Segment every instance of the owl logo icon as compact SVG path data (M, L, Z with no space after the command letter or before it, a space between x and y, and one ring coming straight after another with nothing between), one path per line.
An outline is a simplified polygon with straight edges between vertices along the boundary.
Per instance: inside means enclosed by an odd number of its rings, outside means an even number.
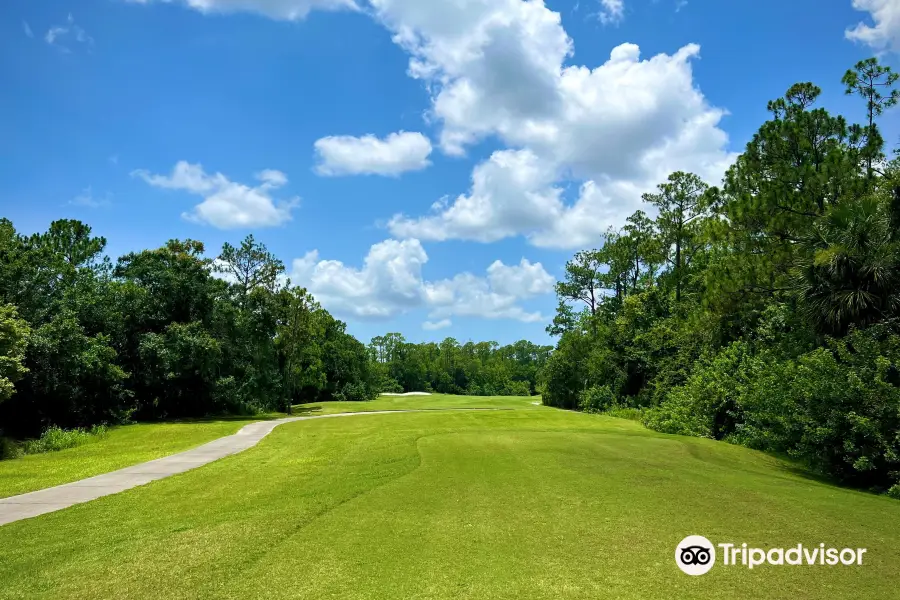
M709 540L702 536L695 535L691 535L682 540L676 548L675 557L676 564L685 573L692 576L702 575L708 572L715 564L715 547Z

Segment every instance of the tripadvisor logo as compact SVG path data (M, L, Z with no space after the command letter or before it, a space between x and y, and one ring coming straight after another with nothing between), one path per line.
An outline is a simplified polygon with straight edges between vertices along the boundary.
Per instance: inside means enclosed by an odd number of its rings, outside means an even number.
M675 559L678 566L685 573L693 576L705 574L713 567L716 561L716 555L715 548L711 542L703 536L691 535L682 540L677 546L675 554Z
M788 548L773 548L767 549L748 547L748 544L722 543L715 545L703 536L691 535L682 540L676 548L675 555L676 564L684 573L694 576L706 574L716 564L717 554L716 547L720 550L722 566L742 566L750 569L765 564L779 566L788 565L792 566L805 565L849 566L863 564L863 556L868 550L847 548L839 549L827 547L822 542L817 546L807 547L802 544Z

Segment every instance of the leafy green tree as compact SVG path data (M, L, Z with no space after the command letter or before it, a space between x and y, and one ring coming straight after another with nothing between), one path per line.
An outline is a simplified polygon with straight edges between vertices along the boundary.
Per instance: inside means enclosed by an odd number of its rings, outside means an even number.
M575 327L576 320L576 316L571 306L563 300L559 302L553 321L546 329L547 333L554 337L558 337L571 330Z
M601 300L601 291L603 287L603 277L602 268L605 264L601 255L596 251L584 251L576 253L572 260L568 261L565 267L564 280L556 283L556 293L561 300L578 301L583 302L592 314L596 313Z
M851 69L846 72L842 80L847 95L858 95L866 101L867 111L867 125L865 129L865 156L867 175L870 180L873 176L873 162L882 156L883 139L878 130L875 119L883 114L884 110L896 105L900 99L900 91L894 88L900 74L894 73L891 68L880 64L877 58L870 58L859 62Z
M25 365L29 371L14 396L0 407L3 411L3 422L10 424L8 431L31 436L52 425L70 428L108 422L119 422L128 417L132 407L132 395L124 385L129 375L117 363L117 354L104 334L88 335L79 323L75 314L67 309L58 313L48 322L34 328L29 342Z
M369 366L368 354L364 345L346 332L346 324L332 318L328 315L326 319L323 349L324 364L327 381L327 385L323 393L323 400L336 400L359 401L372 399L377 394L373 373Z
M106 245L105 237L91 237L92 229L87 225L77 220L60 220L52 222L47 233L33 237L37 244L46 247L50 256L56 259L55 269L63 271L65 267L72 269L95 266Z
M15 390L14 384L22 378L28 371L24 364L25 350L30 333L30 329L25 321L19 318L15 307L8 304L0 305L0 403L9 399L13 394Z
M709 187L696 175L691 173L677 172L670 175L668 182L658 185L658 193L642 195L644 200L658 209L657 225L665 248L671 248L671 252L666 252L666 259L671 265L676 294L676 302L680 302L686 268L689 264L696 248L697 229L694 225L705 213L704 195Z
M656 229L656 225L644 212L639 210L627 219L624 228L626 242L632 262L631 292L636 292L641 287L653 286L659 270L666 259L666 254L664 244Z
M242 297L246 297L255 288L262 287L271 292L275 293L279 277L284 271L284 264L270 253L264 245L256 241L252 235L248 235L237 248L226 242L223 247L221 252L213 266L216 272L221 273L234 280L240 291Z
M279 307L278 312L278 325L275 340L284 380L284 385L289 407L291 403L317 399L321 390L327 387L327 377L322 355L326 324L325 314L321 307L304 288L283 288L278 294Z

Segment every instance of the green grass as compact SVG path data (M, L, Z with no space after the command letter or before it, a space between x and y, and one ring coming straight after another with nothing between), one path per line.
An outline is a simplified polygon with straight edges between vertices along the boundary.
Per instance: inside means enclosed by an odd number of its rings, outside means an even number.
M7 497L61 484L108 472L192 448L217 438L232 434L244 425L257 419L232 419L170 423L139 424L111 428L100 438L78 446L57 451L23 456L18 458L0 461L0 498Z
M467 396L440 394L435 394L428 396L380 396L376 400L368 402L332 402L294 405L295 414L300 415L331 414L345 412L362 412L386 410L411 410L461 408L535 408L535 403L540 404L540 396L530 397L484 396Z
M391 414L305 421L280 426L255 448L187 473L58 512L0 527L0 598L334 598L522 599L607 598L895 598L900 584L900 502L815 481L774 457L714 441L654 434L632 421L532 406L532 399L450 399L454 405L517 405L520 410ZM689 578L674 566L674 546L688 534L758 546L827 545L869 548L863 567L716 567L704 577ZM439 407L447 398L387 398L356 407Z

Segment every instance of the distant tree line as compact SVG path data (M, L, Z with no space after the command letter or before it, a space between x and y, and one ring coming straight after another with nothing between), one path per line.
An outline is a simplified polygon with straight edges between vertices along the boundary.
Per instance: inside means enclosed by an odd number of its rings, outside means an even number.
M87 427L95 424L281 410L297 402L327 400L367 400L377 395L376 382L365 346L345 332L345 324L333 318L303 288L293 287L283 277L284 266L250 235L238 248L226 243L217 259L204 258L204 244L193 240L171 240L160 248L125 254L114 263L103 255L106 240L93 236L90 227L75 220L56 220L44 234L20 235L9 220L0 220L0 429L5 436L31 437L50 427Z
M372 338L368 351L380 392L406 392L417 391L484 396L528 396L536 394L538 374L550 355L553 346L539 346L523 340L503 347L496 342L460 343L453 338L447 338L439 343L409 343L398 332Z
M900 159L888 160L877 122L883 111L898 103L897 74L873 59L858 63L842 80L848 93L862 98L864 123L856 125L815 106L821 90L810 82L793 85L783 97L769 103L770 120L762 125L728 172L721 187L710 188L696 175L677 172L644 199L655 219L638 210L621 230L609 231L600 249L580 252L567 264L565 279L558 284L559 310L548 331L560 339L542 374L543 402L560 407L600 411L629 406L641 409L645 424L658 431L727 440L754 448L788 454L845 483L900 494Z

